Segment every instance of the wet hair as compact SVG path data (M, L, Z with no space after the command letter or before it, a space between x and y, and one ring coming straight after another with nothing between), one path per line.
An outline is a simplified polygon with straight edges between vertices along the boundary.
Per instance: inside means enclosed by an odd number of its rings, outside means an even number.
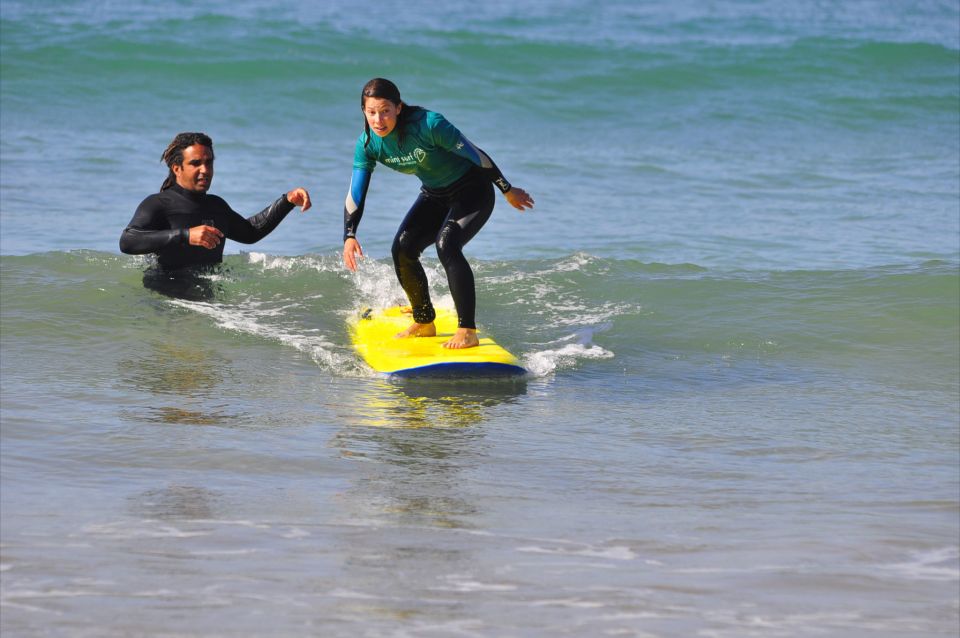
M169 168L169 172L160 189L162 191L167 189L176 183L176 178L172 168L175 165L181 165L183 162L183 153L185 149L193 145L198 144L209 148L213 153L213 143L211 138L205 134L200 132L183 132L176 135L163 153L161 159Z
M361 110L365 109L365 101L369 97L389 100L395 105L402 108L398 116L396 127L398 134L398 144L402 148L404 129L411 116L418 111L423 111L422 107L406 104L402 101L398 87L390 80L382 78L373 78L364 85L361 95ZM364 146L366 147L370 140L370 128L365 116L364 119L365 137Z

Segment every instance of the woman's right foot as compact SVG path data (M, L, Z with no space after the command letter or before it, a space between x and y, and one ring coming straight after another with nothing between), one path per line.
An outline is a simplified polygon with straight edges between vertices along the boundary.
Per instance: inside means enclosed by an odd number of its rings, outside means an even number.
M479 346L479 341L476 329L466 328L459 328L451 339L443 344L443 348L454 349L464 349Z

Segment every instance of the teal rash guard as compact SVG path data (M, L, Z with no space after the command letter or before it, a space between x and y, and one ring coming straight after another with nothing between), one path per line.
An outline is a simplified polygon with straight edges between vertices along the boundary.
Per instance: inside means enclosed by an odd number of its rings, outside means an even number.
M441 191L461 179L472 169L477 168L504 194L512 187L490 158L470 141L441 114L418 107L405 107L411 111L400 124L384 138L368 132L362 133L356 143L351 184L346 198L344 210L344 240L355 236L364 208L364 203L373 170L378 162L399 172L416 175L427 191Z

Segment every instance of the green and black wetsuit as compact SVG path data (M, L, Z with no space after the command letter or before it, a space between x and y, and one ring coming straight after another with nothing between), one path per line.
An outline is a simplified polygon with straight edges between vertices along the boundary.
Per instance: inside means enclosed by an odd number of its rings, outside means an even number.
M431 323L436 316L429 296L428 281L418 258L426 247L436 243L439 258L446 272L460 327L475 328L475 290L473 273L462 252L463 247L488 220L495 204L492 183L505 193L512 188L491 159L468 140L439 113L408 106L402 119L391 133L383 137L363 132L356 143L352 178L344 209L344 240L355 236L364 208L364 203L372 172L378 162L400 172L417 176L422 182L421 192L401 223L393 242L392 253L397 276L410 301L416 323Z

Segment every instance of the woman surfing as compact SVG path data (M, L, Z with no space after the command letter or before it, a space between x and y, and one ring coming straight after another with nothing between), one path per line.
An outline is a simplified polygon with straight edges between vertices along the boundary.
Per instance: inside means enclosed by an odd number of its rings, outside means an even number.
M420 193L398 228L391 250L397 277L412 307L413 324L399 333L398 338L436 336L435 312L430 299L427 278L419 259L424 249L434 243L445 271L458 316L458 330L443 346L447 348L469 348L479 345L475 321L476 298L473 272L463 253L463 246L476 235L490 217L495 203L494 184L513 207L522 211L533 207L534 201L526 191L510 184L487 154L473 144L439 113L404 103L395 84L383 78L374 78L364 86L360 99L366 127L356 143L352 177L344 208L344 265L354 272L363 253L356 235L372 173L378 162L400 172L417 176L422 184Z

